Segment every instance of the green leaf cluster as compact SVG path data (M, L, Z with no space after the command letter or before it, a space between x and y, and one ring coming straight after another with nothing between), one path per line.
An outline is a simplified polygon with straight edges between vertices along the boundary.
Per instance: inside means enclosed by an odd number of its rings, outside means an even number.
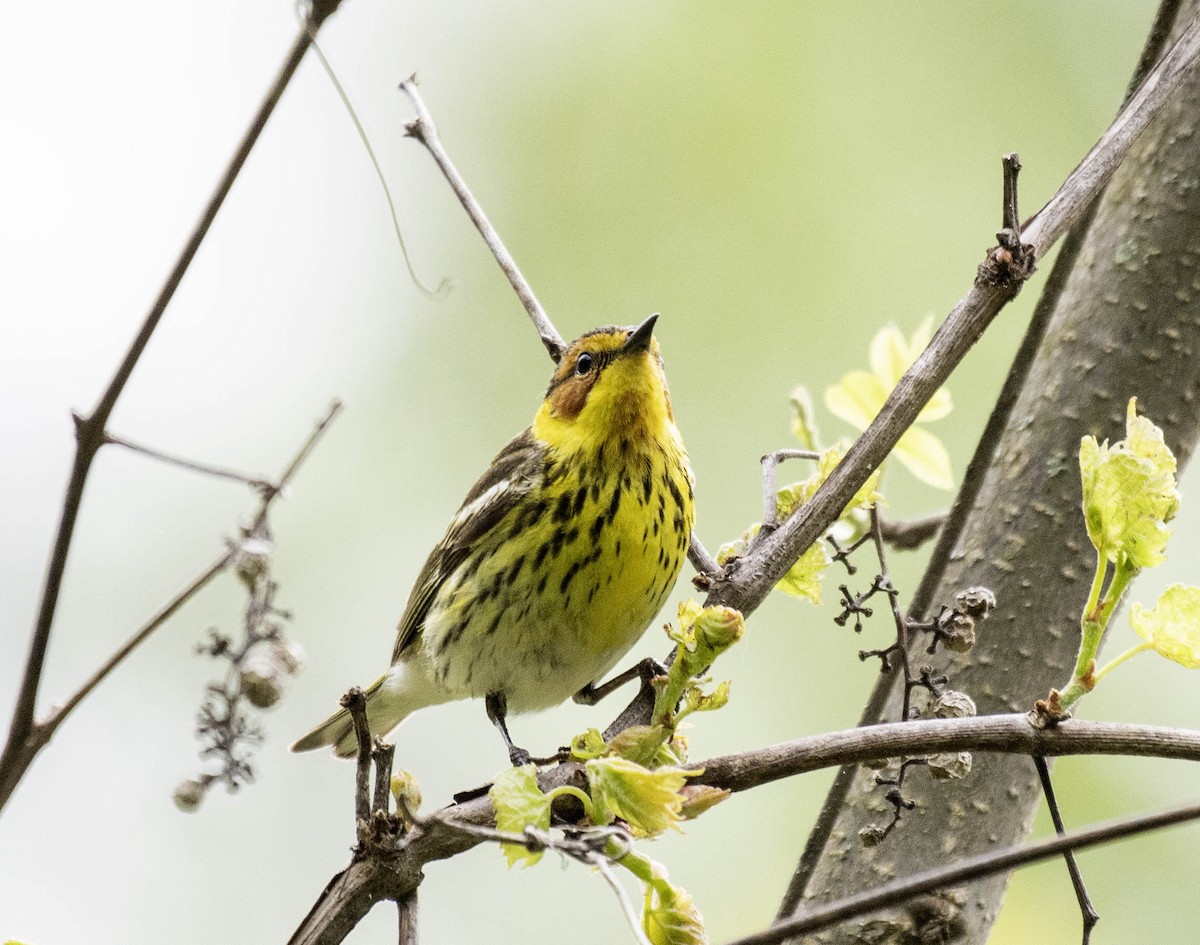
M1137 415L1135 397L1128 403L1125 438L1111 445L1088 435L1082 438L1079 454L1083 509L1087 533L1097 552L1097 565L1089 597L1081 617L1081 644L1072 678L1061 692L1052 690L1046 704L1052 714L1061 715L1112 670L1137 653L1151 650L1188 668L1200 668L1200 588L1176 584L1166 590L1152 610L1135 603L1130 614L1131 624L1142 640L1097 670L1096 658L1105 629L1133 578L1141 569L1162 564L1170 532L1168 525L1178 509L1180 497L1176 487L1176 459L1166 444L1162 430L1146 417Z
M1118 567L1146 568L1161 565L1170 531L1166 524L1176 515L1180 499L1176 486L1176 460L1164 441L1162 431L1148 419L1136 415L1136 397L1128 405L1125 439L1110 445L1107 440L1102 445L1092 436L1085 436L1081 441L1079 457L1084 511L1088 535L1099 555Z
M608 741L594 728L572 738L570 756L583 764L588 790L566 784L544 793L538 782L535 765L507 769L496 778L490 790L497 828L509 834L530 836L529 843L508 842L500 844L509 864L534 865L544 851L539 836L550 830L554 798L568 793L582 804L588 821L598 827L621 824L635 837L653 837L703 813L730 795L730 791L686 782L702 770L685 768L687 743L677 730L681 720L692 713L717 710L728 703L730 686L726 681L709 690L701 677L718 657L741 639L746 629L741 612L725 607L705 607L689 600L680 605L678 625L666 627L677 655L666 674L654 680L656 703L652 724L627 728ZM701 917L688 893L669 883L665 869L635 850L621 848L613 841L607 849L615 864L626 868L645 883L642 925L648 939L657 945L698 945L707 941Z

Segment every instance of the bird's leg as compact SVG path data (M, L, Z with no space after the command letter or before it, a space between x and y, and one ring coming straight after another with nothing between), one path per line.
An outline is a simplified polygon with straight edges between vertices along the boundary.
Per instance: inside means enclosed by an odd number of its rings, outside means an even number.
M618 674L602 684L590 683L573 696L573 701L579 704L591 706L596 704L602 699L621 686L635 678L640 678L644 687L648 686L655 677L667 675L668 669L661 662L651 657L647 657L628 669Z
M522 766L530 762L529 752L514 745L506 725L507 703L504 693L500 692L495 692L487 695L485 699L485 705L488 717L492 723L499 731L507 748L511 764L516 767Z

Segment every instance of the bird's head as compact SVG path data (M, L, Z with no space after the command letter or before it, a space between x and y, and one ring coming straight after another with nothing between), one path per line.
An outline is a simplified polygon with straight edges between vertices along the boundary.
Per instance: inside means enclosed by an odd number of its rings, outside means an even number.
M534 434L551 442L580 439L580 445L600 443L618 435L633 439L659 436L673 421L670 399L658 343L653 335L656 313L634 327L606 326L587 332L567 347L552 377L543 403L534 422Z

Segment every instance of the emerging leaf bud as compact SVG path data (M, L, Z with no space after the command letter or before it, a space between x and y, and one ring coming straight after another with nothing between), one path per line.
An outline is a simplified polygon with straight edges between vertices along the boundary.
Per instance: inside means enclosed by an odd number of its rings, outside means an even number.
M643 929L648 940L654 945L707 945L708 940L703 924L703 919L695 906L692 898L686 891L663 880L652 884L645 904L643 916Z
M685 785L680 791L683 801L680 812L684 819L693 819L730 796L732 791L707 785Z
M574 736L571 741L570 750L573 758L582 761L601 756L608 752L609 748L598 729L590 728L585 732Z
M419 809L422 802L422 796L418 782L412 774L405 770L398 770L392 777L390 781L390 790L399 810L406 815L415 815Z
M714 656L719 654L742 638L745 631L744 617L740 611L728 607L719 606L705 608L696 619L695 630L698 643L712 650Z
M652 765L667 737L664 727L660 725L649 726L637 725L625 729L613 737L606 749L611 749L612 753L640 765L647 766ZM603 755L604 751L588 756L594 758Z

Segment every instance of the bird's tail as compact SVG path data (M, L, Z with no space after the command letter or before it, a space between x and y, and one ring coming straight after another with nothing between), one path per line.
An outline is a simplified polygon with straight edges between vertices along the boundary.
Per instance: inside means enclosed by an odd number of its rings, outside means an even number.
M306 735L295 742L291 747L291 752L308 752L332 745L335 756L341 758L350 758L356 755L358 747L357 737L350 713L345 709L340 709ZM387 700L383 685L386 676L377 680L365 691L369 729L372 735L384 735L399 724L410 711L406 706L397 706L393 700Z
M371 734L384 736L419 708L447 701L452 697L433 683L421 651L415 657L398 663L365 690L368 723ZM307 752L331 745L336 757L349 758L357 754L357 738L349 711L341 709L291 746L292 752Z

